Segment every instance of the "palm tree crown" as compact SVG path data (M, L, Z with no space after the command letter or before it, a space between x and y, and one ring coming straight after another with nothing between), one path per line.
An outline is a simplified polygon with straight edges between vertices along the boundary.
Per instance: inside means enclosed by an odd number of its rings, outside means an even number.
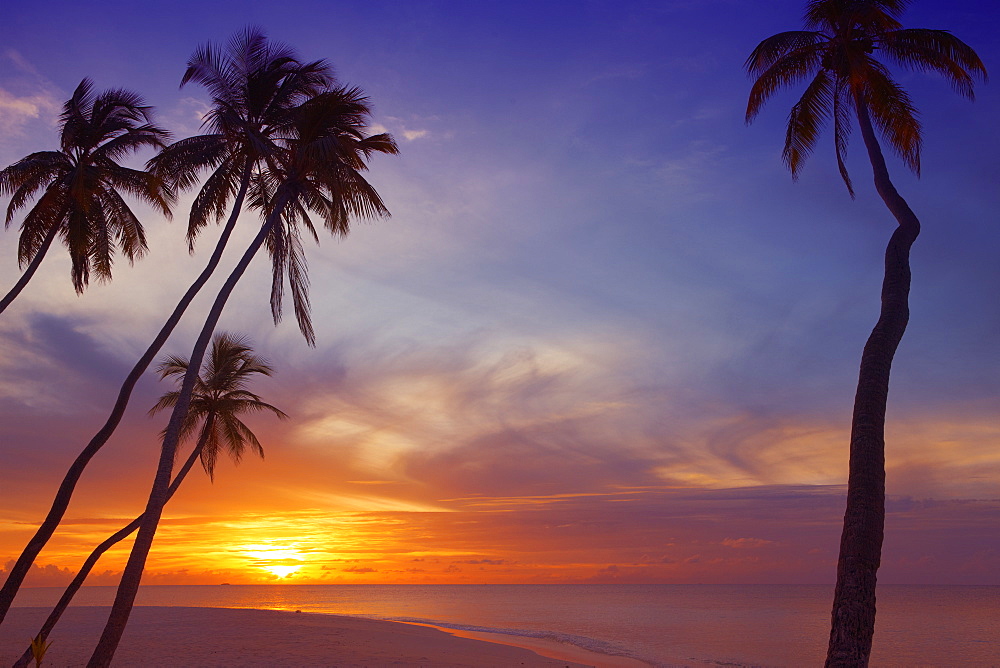
M377 217L388 213L377 192L360 175L367 169L365 160L375 152L394 153L399 152L390 134L364 135L372 108L360 89L334 86L331 68L325 61L301 62L290 47L268 41L260 29L250 28L234 37L224 50L211 45L201 46L190 60L181 83L202 83L212 95L212 107L203 122L210 133L175 142L149 162L150 169L183 190L192 186L203 169L213 169L193 203L188 230L189 246L211 218L221 219L229 201L249 178L252 188L251 205L260 209L265 219L272 211L279 191L290 200L265 240L273 265L271 304L274 321L280 321L286 279L289 286L299 327L310 344L316 341L309 316L308 281L299 223L318 241L309 212L319 215L332 234L347 235L350 216Z
M201 172L212 169L192 205L187 235L190 248L210 219L221 220L227 213L228 202L249 182L250 174L279 151L275 141L289 126L296 107L325 88L332 80L331 68L324 60L302 63L290 47L270 41L258 28L249 28L233 37L225 49L209 44L199 47L189 61L180 86L191 82L202 84L212 96L212 106L202 122L208 133L175 142L151 160L149 166L152 171L183 189L194 187Z
M272 218L277 211L277 217L266 238L266 246L272 261L271 307L274 322L281 320L285 280L291 289L293 305L299 328L310 344L316 343L311 321L306 261L302 247L300 225L317 243L319 239L311 214L319 217L327 229L337 237L349 234L351 217L367 218L388 216L388 211L378 193L363 176L369 158L375 153L398 154L398 148L392 136L386 133L365 135L371 112L370 102L359 88L338 86L330 88L306 101L296 109L279 153L267 161L268 169L260 171L255 180L251 203Z
M972 100L974 78L986 79L986 69L974 50L946 30L902 29L899 19L910 0L810 0L805 15L806 30L782 32L762 41L753 51L744 65L755 79L748 102L746 121L751 123L768 99L781 88L809 80L806 89L789 114L783 158L796 179L807 156L812 152L823 126L832 119L836 155L841 175L853 197L853 188L844 160L851 128L850 117L855 113L867 113L877 131L913 172L920 174L921 127L909 94L896 82L877 54L905 69L936 72L944 76L958 93Z
M254 374L270 376L274 370L261 356L255 355L247 338L220 331L214 337L209 355L196 382L188 413L182 428L181 438L189 437L197 430L201 464L206 472L212 479L219 451L224 447L235 463L239 462L246 448L263 457L263 449L258 439L245 423L239 418L240 414L268 411L283 419L288 417L283 411L263 401L260 396L245 388ZM181 380L188 369L188 360L175 356L168 356L157 368L161 378L174 377ZM150 411L150 415L175 405L179 396L179 389L163 395Z
M121 195L121 191L150 204L168 217L173 195L160 178L150 173L121 166L120 160L145 147L161 148L169 133L152 123L151 110L137 94L124 90L109 90L97 95L90 79L83 79L65 105L60 119L61 127L60 150L37 152L0 171L0 193L11 194L5 224L10 225L15 213L40 193L36 202L22 222L18 250L19 263L23 267L45 251L52 237L58 233L68 248L72 262L72 283L79 294L86 288L92 272L100 280L111 280L114 251L116 246L130 262L140 258L147 249L143 227Z

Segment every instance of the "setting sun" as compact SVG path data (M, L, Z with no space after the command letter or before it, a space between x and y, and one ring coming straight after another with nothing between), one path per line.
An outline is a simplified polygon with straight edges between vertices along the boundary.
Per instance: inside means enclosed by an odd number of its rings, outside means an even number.
M293 547L274 547L266 545L250 545L236 551L247 559L252 568L263 570L280 578L284 578L297 572L304 564L304 556Z

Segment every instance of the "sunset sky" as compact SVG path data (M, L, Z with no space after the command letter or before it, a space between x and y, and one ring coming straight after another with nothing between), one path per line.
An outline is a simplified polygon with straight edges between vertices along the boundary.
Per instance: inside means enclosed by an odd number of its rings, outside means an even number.
M292 417L284 423L264 415L249 420L266 449L266 460L220 461L214 485L197 469L168 507L147 568L146 583L475 583L618 582L833 583L844 498L850 418L861 348L877 316L883 250L895 223L876 195L857 131L848 157L858 196L852 201L839 179L828 134L795 184L780 160L786 114L800 91L778 95L749 128L743 122L749 86L742 62L762 38L801 26L802 0L525 1L221 2L81 3L40 1L6 6L0 28L0 167L57 144L56 119L80 79L141 92L177 139L196 134L210 98L198 86L177 87L194 48L255 24L308 59L328 58L341 81L363 87L375 105L374 130L394 133L401 155L373 157L369 176L393 214L389 220L358 224L348 238L307 245L318 345L308 348L290 315L275 328L268 312L270 269L263 254L253 264L223 314L221 329L247 334L277 370L252 388ZM924 224L914 250L910 325L894 365L887 426L888 513L881 583L1000 584L1000 88L987 82L968 103L937 76L897 72L921 111L925 139L920 180L892 158L892 178ZM140 206L151 252L134 267L117 263L114 282L74 294L64 247L54 248L25 292L0 319L0 564L15 558L42 517L68 464L105 420L122 379L206 260L219 232L212 227L189 257L183 236L191 193L181 198L172 222ZM166 418L145 413L167 388L150 372L139 385L122 426L85 474L63 526L41 555L28 585L65 583L95 543L142 511ZM988 0L916 0L904 19L907 26L949 29L977 50L991 73L1000 78L1000 8ZM187 356L217 288L254 232L258 217L248 210L216 277L192 307L163 352ZM16 218L0 246L0 284L5 292L16 279ZM103 558L92 584L114 584L127 553L125 545Z

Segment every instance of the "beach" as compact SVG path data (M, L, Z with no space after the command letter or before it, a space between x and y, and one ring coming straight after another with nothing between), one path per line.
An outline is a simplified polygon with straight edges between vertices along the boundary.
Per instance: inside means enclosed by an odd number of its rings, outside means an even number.
M502 637L483 640L487 635L447 631L424 625L391 622L336 615L267 610L181 607L138 606L134 610L114 662L115 666L185 666L206 668L228 666L323 666L354 667L397 666L485 667L490 666L565 667L594 666L644 666L642 662L596 654L570 645L526 639L534 651L510 643L515 639ZM43 665L57 667L84 666L99 636L108 612L106 607L87 606L69 608L51 636L52 643ZM49 611L44 607L14 608L0 630L0 663L10 665L19 657Z
M821 666L829 627L830 586L817 585L236 585L150 585L141 587L117 666L162 659L158 665L220 665L217 657L229 657L231 665L265 665L279 655L280 665L400 665L589 665L613 668L632 666ZM1000 666L1000 644L992 622L1000 608L1000 587L883 585L879 597L879 619L871 666ZM46 666L83 665L95 645L116 589L111 586L82 587L63 621L56 628ZM41 625L41 619L62 594L62 588L23 588L7 621L0 628L0 660L8 665ZM507 650L499 645L522 647L559 662L539 663L540 657L487 660ZM406 644L435 638L445 643L440 656ZM489 641L489 645L472 644L472 661L464 639ZM169 659L179 646L187 655ZM155 639L162 647L140 648ZM381 632L384 639L364 640Z

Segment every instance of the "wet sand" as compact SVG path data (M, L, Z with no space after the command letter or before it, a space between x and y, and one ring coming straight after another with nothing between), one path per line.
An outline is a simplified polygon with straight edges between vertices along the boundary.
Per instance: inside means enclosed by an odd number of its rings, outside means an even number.
M177 666L206 667L243 666L432 667L459 667L518 666L554 668L588 666L613 667L646 665L639 662L601 655L559 642L447 630L426 626L333 615L262 610L179 607L136 607L115 658L114 666ZM53 641L42 665L54 668L85 665L105 623L108 607L71 607L48 639ZM0 665L11 665L21 654L49 611L44 608L13 608L0 630Z

